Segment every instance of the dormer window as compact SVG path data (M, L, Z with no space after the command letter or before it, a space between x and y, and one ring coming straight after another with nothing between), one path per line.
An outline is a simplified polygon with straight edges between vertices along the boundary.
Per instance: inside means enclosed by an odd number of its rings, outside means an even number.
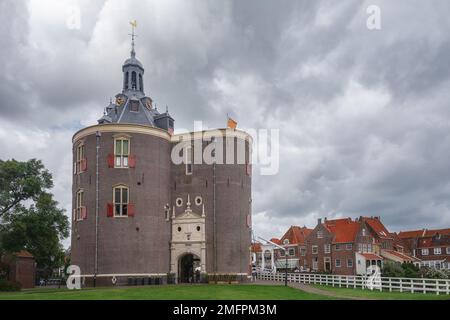
M289 240L288 239L284 239L283 243L284 245L288 245L289 244Z
M130 107L130 111L133 112L139 112L139 101L131 101Z

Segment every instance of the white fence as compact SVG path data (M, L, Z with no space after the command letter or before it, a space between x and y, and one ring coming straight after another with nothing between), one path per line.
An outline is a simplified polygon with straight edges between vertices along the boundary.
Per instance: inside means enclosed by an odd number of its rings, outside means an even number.
M450 294L450 280L446 279L402 278L381 277L381 286L377 289L373 290L386 291L394 291L416 293ZM350 288L357 288L369 290L366 284L368 277L364 276L327 275L322 274L288 273L288 282L295 282L305 284L311 284L326 285L335 287ZM268 273L264 272L257 274L257 279L272 281L285 281L285 273Z

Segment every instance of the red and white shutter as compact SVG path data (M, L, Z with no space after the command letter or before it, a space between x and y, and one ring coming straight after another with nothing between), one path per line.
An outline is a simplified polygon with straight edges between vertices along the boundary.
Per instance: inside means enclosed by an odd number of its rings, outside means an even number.
M109 154L107 160L109 169L110 168L114 168L114 166L115 158L113 154Z
M82 207L81 210L81 218L82 220L86 220L87 218L87 209L86 207Z
M252 227L252 218L251 214L248 214L247 217L247 227L250 228Z
M129 161L128 165L129 163L129 168L135 168L136 166L136 156L134 155L130 155L128 161Z
M128 216L130 217L134 217L135 215L135 208L134 204L128 204Z
M108 203L107 206L107 217L113 217L114 213L113 214L113 209L114 207L112 203Z
M87 159L85 158L81 160L80 167L81 172L83 172L87 171Z

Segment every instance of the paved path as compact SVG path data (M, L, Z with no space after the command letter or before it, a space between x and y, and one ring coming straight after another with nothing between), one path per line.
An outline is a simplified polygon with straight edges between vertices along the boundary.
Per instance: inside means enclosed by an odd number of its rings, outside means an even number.
M308 293L321 295L340 299L361 300L371 300L371 299L363 297L359 297L345 296L331 291L325 290L311 286L310 285L293 282L288 282L288 286L304 291ZM256 280L258 281L254 282L248 283L250 284L263 285L284 285L284 282L274 281Z

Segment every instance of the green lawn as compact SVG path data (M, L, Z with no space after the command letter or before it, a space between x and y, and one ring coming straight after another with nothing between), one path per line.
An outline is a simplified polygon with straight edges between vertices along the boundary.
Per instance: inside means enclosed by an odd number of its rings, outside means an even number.
M85 289L78 291L71 291L63 289L41 289L25 290L15 293L0 293L0 300L260 300L318 300L331 299L328 297L307 293L290 287L263 285L171 285L167 286L130 287L110 288L95 288Z
M450 300L450 295L443 295L416 293L399 292L377 291L366 290L349 288L344 288L334 287L322 285L311 285L314 287L338 295L342 297L360 297L370 299L393 300Z

